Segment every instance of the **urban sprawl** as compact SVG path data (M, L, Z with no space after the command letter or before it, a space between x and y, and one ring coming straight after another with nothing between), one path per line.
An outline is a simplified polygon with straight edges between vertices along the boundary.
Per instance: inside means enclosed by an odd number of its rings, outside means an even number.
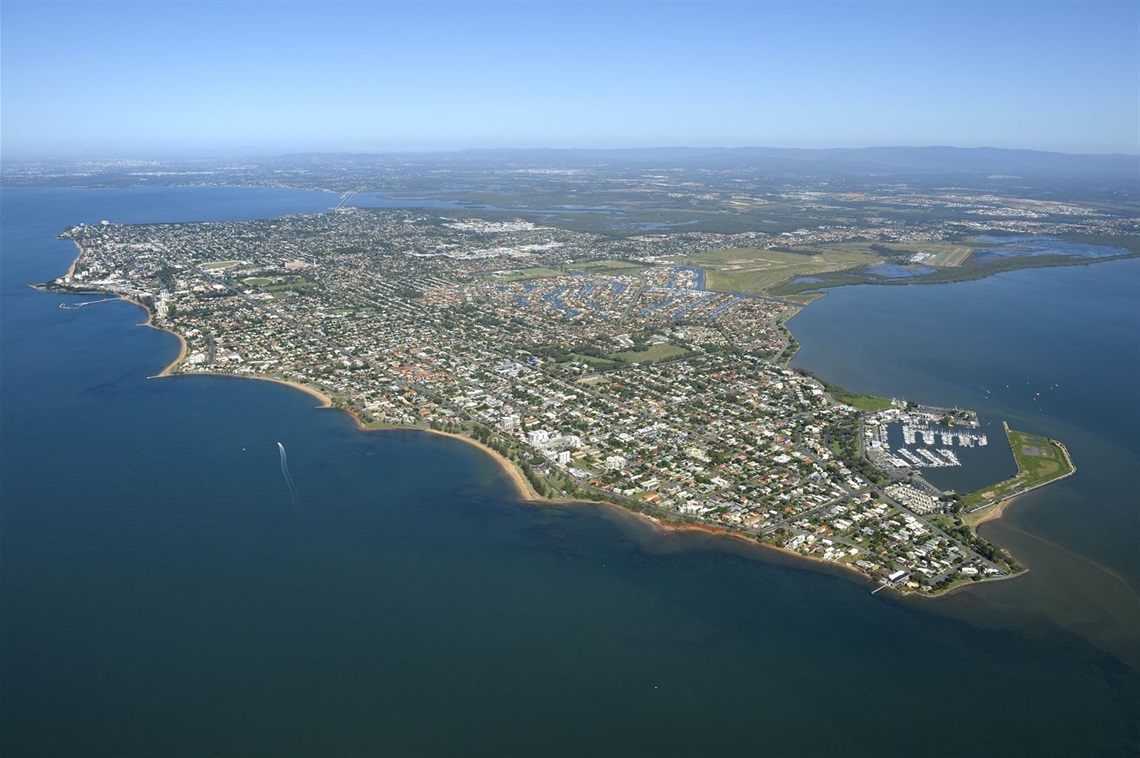
M447 212L341 207L327 213L242 222L139 225L87 224L65 232L81 249L70 272L49 286L61 291L110 293L145 305L157 326L181 336L186 350L169 372L276 378L314 388L370 428L415 427L451 432L482 442L513 462L542 497L608 500L665 522L697 524L729 530L770 545L844 566L903 591L933 593L979 579L1006 577L1021 570L1007 554L980 538L959 518L960 501L925 482L917 468L959 463L952 447L987 444L972 414L896 402L871 414L839 401L818 380L783 367L796 346L783 324L805 301L709 289L705 269L688 259L735 249L755 251L786 244L789 235L674 233L609 236L520 219L485 220ZM800 243L842 242L845 233L828 229L799 234ZM914 450L890 450L886 430L901 423Z

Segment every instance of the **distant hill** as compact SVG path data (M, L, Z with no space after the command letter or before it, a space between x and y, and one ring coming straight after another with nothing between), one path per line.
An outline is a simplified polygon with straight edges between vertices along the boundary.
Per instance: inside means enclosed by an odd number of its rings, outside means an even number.
M934 147L891 147L804 149L757 147L723 148L672 147L617 149L477 149L449 152L369 154L306 153L281 156L278 160L319 163L332 162L371 163L397 159L427 162L506 163L553 167L593 166L606 165L615 167L744 168L796 171L812 170L862 173L880 171L949 174L1002 174L1036 176L1111 176L1115 178L1140 177L1140 156L1121 154L1076 154L997 148Z

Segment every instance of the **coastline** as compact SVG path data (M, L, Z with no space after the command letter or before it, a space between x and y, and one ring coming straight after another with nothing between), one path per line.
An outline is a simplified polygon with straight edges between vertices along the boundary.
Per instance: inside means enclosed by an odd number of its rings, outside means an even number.
M858 578L864 584L875 584L880 587L887 587L899 593L898 589L890 585L878 584L875 579L848 565L797 552L783 547L759 541L747 533L713 525L691 524L673 525L658 523L659 527L669 532L680 532L689 531L706 533L711 536L730 537L740 540L752 547L771 551L794 560L805 562L814 567L830 569L826 573ZM928 594L920 597L934 596Z
M610 509L647 525L660 536L690 533L702 533L714 538L728 538L735 540L752 549L768 550L792 559L805 562L815 567L824 567L837 570L847 576L857 578L865 583L875 583L874 579L847 565L804 554L757 540L750 534L729 528L713 525L685 523L676 524L667 522L644 512L638 511L607 500L589 500L569 498L550 498L540 495L514 462L483 443L462 435L437 430L408 428L455 439L479 448L490 455L497 462L512 481L525 502L533 504L574 505L592 505ZM386 431L381 429L364 429L364 431Z
M348 409L338 407L353 419L359 432L369 433L399 430L420 432L454 439L478 448L490 456L511 481L522 502L534 505L589 505L598 506L645 524L659 536L693 533L702 533L713 538L730 538L751 549L768 550L790 559L808 564L807 568L826 569L825 573L844 576L881 587L886 587L897 594L924 597L935 597L939 595L902 592L896 587L881 584L862 572L848 565L808 555L757 540L752 535L726 527L713 525L685 523L675 524L607 500L590 500L570 498L548 498L538 493L516 463L484 443L463 435L424 427L395 425L387 428L368 427L355 413ZM286 380L258 375L200 374L214 376L228 376L274 382L300 390L322 402L317 408L334 408L331 398L313 387Z
M652 527L659 536L678 535L689 533L702 533L711 538L730 538L749 550L768 551L796 562L807 564L804 568L856 580L865 585L874 585L876 590L885 587L898 595L925 598L940 597L935 593L921 594L901 591L895 586L881 583L857 569L845 564L820 558L761 541L748 533L710 524L669 523L642 512L635 511L610 501L557 500L552 502L570 504L583 503L601 506L618 511L625 516L641 521Z
M484 443L460 434L416 426L395 425L384 428L369 427L352 409L333 405L332 398L315 387L290 380L263 375L199 372L171 373L187 354L187 343L181 335L152 323L152 312L139 302L127 299L148 313L147 321L139 325L170 333L179 339L181 348L178 357L160 373L148 378L159 378L183 375L216 376L272 382L298 390L318 400L318 409L338 408L353 418L357 431L368 433L395 430L416 431L455 439L480 449L491 457L511 481L522 502L537 505L593 505L603 507L646 524L660 536L702 532L712 538L730 538L752 549L767 550L789 559L807 564L806 568L858 580L865 585L875 585L875 592L884 587L900 597L940 598L960 591L977 583L961 585L942 592L921 594L879 582L872 577L848 565L801 553L755 539L752 535L731 528L709 524L672 523L607 500L587 500L568 498L548 498L538 493L516 463ZM1018 497L1013 496L987 509L986 517L978 523L1001 517L1002 511ZM999 581L1020 576L1023 572L986 581Z
M977 527L985 523L1002 518L1004 512L1008 507L1012 506L1023 493L1019 493L985 507L976 512L980 514L976 519L963 520L970 528L976 532ZM971 517L972 513L966 515Z
M332 399L316 388L289 380L261 375L223 374L202 373L197 375L214 376L226 376L241 379L250 379L270 382L287 386L305 393L318 400L320 404L316 407L321 409L333 407Z
M962 522L976 532L977 527L984 523L1001 518L1005 510L1012 505L1022 496L1070 477L1077 473L1077 469L1066 446L1058 440L1049 439L1049 442L1059 448L1069 468L1067 472L997 500L987 505L983 505L968 512L962 517ZM1012 448L1013 444L1010 435L1011 431L1007 421L1002 421L1003 428ZM1013 480L1021 474L1020 467L1018 473L1014 475Z
M516 489L525 501L541 503L571 503L579 501L568 500L563 501L546 498L540 495L515 463L492 448L474 439L458 434L425 428L420 429L412 427L407 427L431 434L460 440L482 450L493 458L512 481ZM359 419L352 414L358 425L365 431L385 431L364 428Z
M858 578L862 583L877 585L875 592L885 587L900 596L939 597L972 585L962 585L943 592L920 594L878 581L873 577L849 565L801 553L757 540L755 536L729 527L712 524L672 523L608 500L583 500L568 498L550 498L540 495L516 463L484 443L464 435L416 426L398 425L382 428L368 426L353 409L335 405L331 397L313 386L281 378L257 374L238 374L188 371L177 375L224 376L273 382L294 388L318 400L318 408L337 408L346 412L354 421L358 431L368 432L392 429L414 430L456 439L477 447L492 457L511 481L523 502L561 505L592 504L614 509L652 526L657 533L664 535L699 531L713 537L730 537L754 548L765 548L788 558L805 562L808 567L826 569L825 573ZM146 321L138 325L170 333L180 341L179 355L160 372L150 378L176 376L173 372L187 356L188 344L181 334L154 323L154 313L149 307L132 298L119 296L147 312ZM789 304L794 306L788 315L779 322L789 339L784 350L794 345L795 349L778 364L787 369L800 346L786 323L810 304ZM986 509L988 514L972 526L1000 517L1016 495ZM79 253L69 268L68 275L72 274L85 250L76 242ZM1013 578L1021 573L996 580Z
M146 321L138 325L173 335L179 340L180 346L179 352L175 359L157 374L149 378L155 378L171 376L173 371L186 357L188 353L188 344L183 336L178 333L155 325L153 322L154 315L150 308L135 300L127 297L122 297L122 299L135 305L143 309L147 315Z
M173 370L185 359L188 353L188 344L182 335L172 332L167 332L174 334L178 339L180 343L180 350L178 356L156 376L163 377L172 375ZM168 331L153 325L149 317L145 325L150 328L162 331Z
M64 277L65 281L70 282L79 261L87 251L85 249L78 241L74 240L73 241L79 251L76 257L70 265Z

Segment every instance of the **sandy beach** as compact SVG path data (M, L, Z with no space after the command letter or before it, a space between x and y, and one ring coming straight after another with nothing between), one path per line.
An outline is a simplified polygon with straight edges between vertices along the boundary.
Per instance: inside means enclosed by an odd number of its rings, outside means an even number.
M144 326L166 332L175 336L180 341L180 350L178 356L155 377L169 376L174 369L184 360L188 352L188 345L185 339L178 333L169 331L153 325L150 315L148 310L148 319Z
M228 374L224 376L234 376L235 378L252 379L271 382L291 387L301 391L311 396L319 401L318 408L329 408L333 406L332 399L319 390L311 386L298 383L293 381L261 375L252 375ZM358 424L360 419L356 419Z
M455 439L478 448L493 458L512 482L522 500L536 504L548 503L561 505L590 504L617 510L644 523L660 534L672 534L690 532L703 533L715 538L732 538L752 548L772 551L794 560L804 562L815 568L825 568L860 581L874 583L873 578L850 566L794 551L759 541L751 535L726 527L690 523L674 524L615 503L603 500L582 500L566 498L548 498L539 494L516 463L484 443L463 435L423 427L394 426L390 429L413 430ZM199 375L226 376L272 382L288 386L307 394L319 401L319 408L333 408L332 398L314 387L289 380L260 375L220 374L203 372ZM148 312L148 318L144 325L174 334L180 341L181 349L177 358L154 378L170 376L172 371L187 355L187 343L180 335L153 325L151 312L139 303L131 300ZM975 527L984 522L1001 517L1003 510L1016 500L1015 496L989 507L971 526ZM361 432L382 432L388 429L369 427L350 409L342 409L352 417ZM937 597L946 593L923 595L904 592L902 594L923 597ZM895 593L901 592L896 588L890 587ZM950 591L957 591L963 587L957 587Z
M79 261L82 258L86 251L76 240L74 243L78 249L78 254L69 267L64 277L65 282L70 282Z
M478 448L493 458L512 482L523 501L536 504L579 505L594 505L616 510L626 517L631 517L647 525L660 534L703 533L713 538L731 538L751 548L771 551L818 568L833 569L844 575L867 582L873 582L872 578L849 566L758 541L750 535L725 527L690 523L674 524L610 501L563 498L547 498L538 493L516 463L485 444L464 435L421 427L395 426L390 428L417 431L455 439ZM314 387L282 379L264 376L204 373L200 375L224 376L273 382L302 391L320 401L319 408L332 408L332 399ZM368 432L384 432L390 429L368 427L356 414L346 409L342 409L352 417L359 431ZM169 370L181 360L181 356L159 376L167 376Z
M1021 494L1009 497L983 509L968 514L963 518L963 522L974 529L986 522L1001 518L1004 512L1007 508L1015 503Z
M613 502L605 501L548 498L540 495L516 463L487 445L464 435L421 427L393 426L400 429L412 429L455 439L474 446L491 456L508 476L520 497L527 502L569 505L581 503L599 505L617 510L642 522L661 534L692 532L704 533L715 538L731 538L751 547L766 549L818 567L826 567L867 582L874 582L873 578L848 565L797 552L759 541L754 536L726 527L709 524L671 523ZM333 408L332 398L313 386L289 380L263 375L219 374L201 371L199 375L221 375L272 382L288 386L308 394L319 402L318 408ZM136 300L124 298L143 309L148 317L142 325L172 334L180 341L179 355L152 379L169 376L185 359L188 353L188 345L182 334L154 325L152 310ZM978 525L1001 517L1005 509L1016 500L1014 496L988 507L973 520L966 521L975 529ZM350 409L342 409L352 417L360 431L386 431L365 424L359 416ZM80 252L67 272L70 277L84 252L83 248L77 244ZM1062 447L1067 459L1069 452Z
M1076 474L1077 469L1066 446L1056 440L1049 440L1060 449L1069 467L1068 472L1053 479L1040 483L983 508L970 512L963 517L963 522L975 530L980 525L989 521L1001 518L1006 508L1012 505L1022 496L1036 490L1067 478ZM1010 430L1007 422L1003 421L1003 425L1008 439Z
M428 433L458 439L482 450L494 458L513 482L518 492L525 500L543 502L564 502L562 501L553 501L540 495L515 463L490 447L474 439L457 434L429 429L422 429Z
M821 566L834 567L866 581L868 577L851 567L760 542L750 535L724 527L699 524L672 524L652 516L609 501L566 498L548 498L540 495L515 463L492 448L474 439L458 434L428 429L417 429L428 433L455 439L479 448L496 460L509 477L524 500L533 503L545 503L561 505L594 505L616 510L625 516L634 518L662 534L692 532L703 533L715 538L730 538L741 542L750 547L771 550L792 558ZM385 431L366 428L365 431ZM364 429L357 418L358 426Z

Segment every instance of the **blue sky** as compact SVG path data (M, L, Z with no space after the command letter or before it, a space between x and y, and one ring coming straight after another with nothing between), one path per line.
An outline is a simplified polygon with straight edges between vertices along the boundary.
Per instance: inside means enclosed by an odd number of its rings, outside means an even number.
M716 146L845 147L881 145L990 146L1080 152L1140 152L1140 2L826 2L432 3L178 2L82 3L0 0L0 145L5 156L147 156L175 152L269 153L302 150L434 150L473 147L557 147Z

